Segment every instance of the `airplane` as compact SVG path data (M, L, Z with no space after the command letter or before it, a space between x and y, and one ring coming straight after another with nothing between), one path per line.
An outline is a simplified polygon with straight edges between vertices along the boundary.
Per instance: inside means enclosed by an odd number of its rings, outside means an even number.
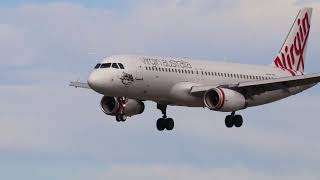
M253 65L210 61L194 60L187 58L176 58L138 55L116 55L105 58L102 62L97 64L89 76L87 82L71 81L70 86L81 88L87 88L103 95L100 104L102 110L106 115L115 116L118 122L126 121L127 117L135 116L144 112L145 107L144 101L152 101L157 104L157 108L162 112L163 116L157 120L156 126L159 131L167 130L170 131L174 129L174 119L167 117L167 106L203 107L213 111L232 113L225 118L225 124L227 128L240 127L243 125L243 119L241 115L235 113L246 108L263 105L277 101L299 93L308 89L319 83L320 79L320 73L310 74L304 73L307 44L310 32L311 22L312 8L303 8L299 12L279 52L271 65Z

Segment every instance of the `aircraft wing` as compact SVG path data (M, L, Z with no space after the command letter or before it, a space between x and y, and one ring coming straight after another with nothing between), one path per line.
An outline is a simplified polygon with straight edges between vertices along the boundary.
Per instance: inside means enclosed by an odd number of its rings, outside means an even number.
M75 82L70 82L69 86L71 86L77 88L82 88L91 89L87 83L77 81Z
M241 93L247 96L248 97L255 95L256 95L269 91L277 90L281 89L285 90L288 88L306 85L314 85L320 82L320 72L315 74L302 75L300 76L286 77L274 79L264 80L255 81L243 82L236 84L222 85L217 87L232 89ZM204 94L206 91L216 87L218 86L193 86L191 89L191 94L200 96Z

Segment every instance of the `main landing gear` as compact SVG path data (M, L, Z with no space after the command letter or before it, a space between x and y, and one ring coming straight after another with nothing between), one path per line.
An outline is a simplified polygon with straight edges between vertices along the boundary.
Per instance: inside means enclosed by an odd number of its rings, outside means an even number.
M243 119L241 115L235 115L235 112L232 112L232 114L227 116L226 115L225 122L227 128L232 128L234 126L239 128L240 127L243 125Z
M157 109L161 110L161 111L163 115L163 117L159 119L158 119L156 124L157 128L159 131L163 131L165 129L169 131L173 130L174 126L174 120L171 118L167 118L166 112L167 106L168 105L157 104Z

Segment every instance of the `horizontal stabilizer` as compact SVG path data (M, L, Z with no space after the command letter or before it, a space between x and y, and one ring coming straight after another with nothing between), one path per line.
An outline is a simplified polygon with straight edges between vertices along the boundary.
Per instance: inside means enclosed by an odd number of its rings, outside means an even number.
M86 83L81 82L77 81L75 82L70 82L69 86L71 86L77 88L82 88L91 89L89 85Z

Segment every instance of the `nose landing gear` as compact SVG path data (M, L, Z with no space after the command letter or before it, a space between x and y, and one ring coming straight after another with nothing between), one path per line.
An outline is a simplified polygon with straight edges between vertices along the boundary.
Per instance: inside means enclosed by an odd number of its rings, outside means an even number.
M232 114L227 116L226 115L225 122L227 128L232 128L234 126L239 128L240 127L243 125L243 119L241 115L235 115L235 112L232 112Z
M118 100L119 104L120 112L117 116L116 114L116 121L119 122L125 122L127 118L128 117L124 114L124 110L126 107L127 99L124 97L119 97Z
M168 105L158 104L157 105L157 109L161 110L161 111L163 115L163 117L158 119L156 125L158 130L161 131L165 130L165 129L169 131L173 130L174 128L174 120L171 118L167 118L166 112L167 106Z
M116 117L116 121L119 122L125 122L127 118L127 116L123 115L117 115Z

